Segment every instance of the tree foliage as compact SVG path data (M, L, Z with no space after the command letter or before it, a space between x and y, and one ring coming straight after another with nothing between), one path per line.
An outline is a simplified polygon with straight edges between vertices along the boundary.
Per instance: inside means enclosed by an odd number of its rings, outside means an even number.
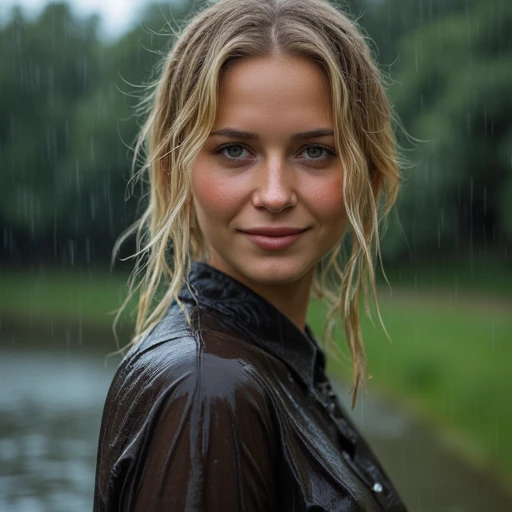
M124 201L131 165L131 148L138 129L135 108L161 57L172 43L177 27L204 2L191 2L174 5L149 5L137 25L113 42L102 38L98 17L78 18L66 4L49 4L36 19L28 19L16 8L0 28L0 225L4 226L0 257L3 262L107 260L115 238L137 215L138 197ZM352 0L343 2L374 42L374 51L390 83L389 94L406 131L421 142L412 145L397 126L397 134L411 167L404 169L405 184L398 204L398 222L392 221L385 245L389 260L411 253L416 256L484 249L503 250L512 237L512 104L509 99L512 83L512 44L506 29L512 25L512 3L507 0L423 0Z
M400 210L407 236L413 245L426 244L439 247L441 251L453 250L464 251L473 247L502 246L511 236L512 164L512 104L508 99L512 84L512 46L507 32L512 22L512 3L499 0L462 3L467 7L455 9L432 21L418 26L398 41L399 66L393 76L395 83L390 92L404 125L412 135L422 140L410 158L416 165L406 173L407 184L401 197Z

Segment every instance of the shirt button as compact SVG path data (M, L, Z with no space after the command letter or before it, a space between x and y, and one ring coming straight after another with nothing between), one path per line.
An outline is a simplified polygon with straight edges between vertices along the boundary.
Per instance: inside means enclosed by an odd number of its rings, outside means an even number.
M374 492L379 493L383 491L383 488L381 484L377 482L377 483L374 484L373 489Z

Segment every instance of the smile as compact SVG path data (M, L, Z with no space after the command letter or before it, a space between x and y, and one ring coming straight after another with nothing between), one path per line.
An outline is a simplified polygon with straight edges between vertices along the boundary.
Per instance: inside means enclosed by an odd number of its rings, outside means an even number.
M300 229L283 227L281 228L278 227L274 228L258 228L247 230L242 230L241 233L245 235L250 241L260 248L266 250L281 250L289 247L295 244L308 229Z

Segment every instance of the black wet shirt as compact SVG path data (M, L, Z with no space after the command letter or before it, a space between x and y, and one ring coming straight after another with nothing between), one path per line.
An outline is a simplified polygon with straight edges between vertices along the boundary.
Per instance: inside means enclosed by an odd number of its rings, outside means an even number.
M237 281L203 263L194 263L189 278L190 290L185 286L180 295L190 315L190 325L178 305L172 305L167 315L148 337L129 353L116 373L105 403L99 444L94 502L94 511L152 512L177 511L249 512L324 511L405 511L405 507L366 443L343 411L324 372L325 357L308 328L303 332L269 303Z

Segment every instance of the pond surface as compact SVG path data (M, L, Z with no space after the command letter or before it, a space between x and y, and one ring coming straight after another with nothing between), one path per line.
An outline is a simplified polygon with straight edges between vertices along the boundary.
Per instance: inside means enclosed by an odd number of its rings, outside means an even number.
M0 511L34 512L45 511L51 512L92 511L92 496L97 442L103 402L117 362L113 360L106 367L104 358L96 356L75 356L40 352L1 352L0 357L0 414L2 419L0 425Z

